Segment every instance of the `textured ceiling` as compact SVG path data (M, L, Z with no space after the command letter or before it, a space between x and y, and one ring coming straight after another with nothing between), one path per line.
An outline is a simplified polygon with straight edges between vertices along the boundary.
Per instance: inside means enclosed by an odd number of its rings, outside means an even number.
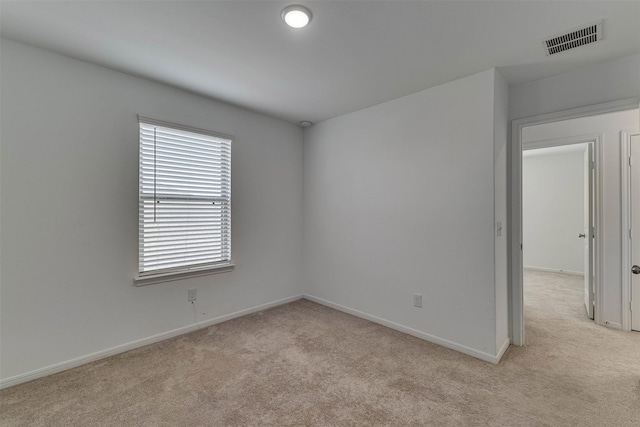
M320 121L431 87L496 66L511 85L518 84L556 74L578 67L640 52L640 2L590 1L448 1L389 1L175 1L128 1L22 2L4 1L0 3L0 28L2 36L115 69L148 78L294 122L302 120ZM546 56L540 42L546 37L603 18L605 41L551 57ZM281 9L292 3L301 3L313 10L313 20L306 29L297 30L286 27L280 19Z

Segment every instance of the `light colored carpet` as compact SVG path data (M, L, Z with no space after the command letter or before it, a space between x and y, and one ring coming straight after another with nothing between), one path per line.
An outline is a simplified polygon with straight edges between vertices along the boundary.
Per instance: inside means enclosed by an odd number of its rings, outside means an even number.
M494 365L304 300L248 316L21 385L0 391L0 419L3 426L512 426L640 426L640 334L620 332L595 325L585 317L579 277L527 271L526 276L526 313L528 346L520 348L511 347L499 365Z

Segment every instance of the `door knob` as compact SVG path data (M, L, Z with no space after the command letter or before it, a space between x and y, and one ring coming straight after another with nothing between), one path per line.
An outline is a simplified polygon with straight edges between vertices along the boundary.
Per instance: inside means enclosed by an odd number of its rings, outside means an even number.
M586 234L582 233L577 236L580 238L585 238L586 236Z
M634 265L631 269L632 273L635 274L640 274L640 266L636 265Z

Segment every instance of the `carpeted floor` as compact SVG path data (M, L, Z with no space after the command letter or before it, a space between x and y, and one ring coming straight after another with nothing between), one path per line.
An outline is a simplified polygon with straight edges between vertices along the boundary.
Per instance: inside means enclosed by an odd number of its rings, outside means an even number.
M525 281L527 347L511 347L499 365L494 365L304 300L241 318L1 391L0 396L0 424L6 426L640 426L640 333L625 333L594 325L584 314L580 277L527 271Z

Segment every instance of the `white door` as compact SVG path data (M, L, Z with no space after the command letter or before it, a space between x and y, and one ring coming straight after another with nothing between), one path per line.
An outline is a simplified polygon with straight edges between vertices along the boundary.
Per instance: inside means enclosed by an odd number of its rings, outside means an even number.
M630 169L631 211L631 248L632 272L638 271L632 275L631 285L632 311L631 328L640 332L640 135L634 135L630 137L631 165Z
M584 301L587 312L589 318L594 319L593 264L593 230L591 225L592 221L593 203L592 197L593 191L593 148L592 144L587 144L584 154L584 211L583 232L578 236L584 239Z

